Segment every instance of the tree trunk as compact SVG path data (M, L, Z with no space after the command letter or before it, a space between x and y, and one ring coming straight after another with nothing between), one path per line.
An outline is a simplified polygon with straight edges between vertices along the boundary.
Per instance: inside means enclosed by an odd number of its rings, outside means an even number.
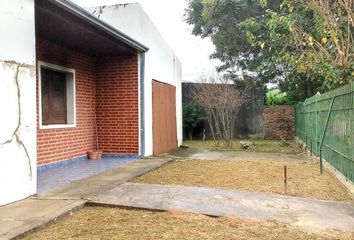
M189 140L193 140L193 128L192 128L191 129L190 128L188 132Z

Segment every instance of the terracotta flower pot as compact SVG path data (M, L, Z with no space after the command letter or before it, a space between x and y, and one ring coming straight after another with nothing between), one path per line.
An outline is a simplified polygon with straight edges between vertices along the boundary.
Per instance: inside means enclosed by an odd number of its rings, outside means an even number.
M96 150L97 154L97 158L99 159L102 158L103 153L104 152L100 150Z
M88 151L87 154L89 159L92 160L96 160L98 157L98 152L96 151Z

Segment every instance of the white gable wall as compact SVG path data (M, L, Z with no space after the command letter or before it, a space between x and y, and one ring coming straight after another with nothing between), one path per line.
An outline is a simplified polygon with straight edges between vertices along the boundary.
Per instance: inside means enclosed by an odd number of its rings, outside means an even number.
M37 177L36 160L36 87L35 64L35 35L34 12L34 0L13 0L2 2L0 11L0 108L2 112L0 120L0 205L2 205L28 197L36 192Z
M89 9L94 15L148 47L149 49L145 56L145 128L145 155L152 155L153 151L152 120L152 79L156 80L176 86L176 100L177 130L178 145L182 144L182 113L181 84L182 70L180 62L158 31L142 8L137 2L130 4L107 6Z

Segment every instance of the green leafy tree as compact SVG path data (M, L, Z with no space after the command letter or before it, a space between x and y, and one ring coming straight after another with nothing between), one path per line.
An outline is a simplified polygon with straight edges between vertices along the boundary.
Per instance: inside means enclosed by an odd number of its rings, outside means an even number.
M183 125L184 129L186 129L189 139L192 140L193 136L193 131L194 129L200 122L202 120L205 118L203 113L201 109L195 101L190 101L192 102L183 103Z
M319 91L326 91L347 83L352 79L354 74L353 13L353 7L354 1L350 0L188 0L188 9L186 9L186 22L193 26L193 34L203 37L210 37L216 48L215 53L210 57L220 59L223 64L219 69L225 71L227 76L239 84L259 84L271 82L279 83L280 90L288 93L289 100L303 100Z
M277 80L282 74L282 68L275 63L272 59L274 49L266 47L265 41L257 40L257 38L269 39L269 31L267 25L267 11L269 9L275 12L280 10L280 5L283 0L272 0L268 2L257 0L188 0L188 9L186 9L186 22L193 26L193 34L203 37L210 37L215 46L216 52L210 57L220 59L223 64L218 70L226 71L229 77L238 82L264 83Z

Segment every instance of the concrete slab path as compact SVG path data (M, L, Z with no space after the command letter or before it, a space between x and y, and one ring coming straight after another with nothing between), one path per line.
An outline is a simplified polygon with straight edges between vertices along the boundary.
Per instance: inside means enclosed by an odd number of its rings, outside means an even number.
M78 210L84 206L85 201L79 200L41 200L29 198L25 200L14 203L0 208L0 239L11 239L20 237L29 231L33 231L43 227L47 224L55 220L59 217L68 214L72 211Z
M234 160L257 161L262 160L273 161L314 161L314 159L306 154L302 153L296 154L274 153L258 152L234 151L214 151L202 150L204 151L199 151L190 155L187 159L206 160Z
M156 158L140 159L117 168L106 171L94 176L73 182L64 188L43 194L36 197L32 197L15 203L0 207L0 239L15 239L31 232L39 228L43 227L47 224L54 221L58 218L71 212L79 209L85 205L88 199L111 189L133 178L157 168L173 159L168 157L164 158Z
M324 201L278 195L222 189L168 185L130 183L126 183L110 190L89 200L93 203L159 210L177 210L197 213L215 216L236 216L260 220L277 220L277 221L300 226L333 229L347 231L354 231L354 205L329 201Z

